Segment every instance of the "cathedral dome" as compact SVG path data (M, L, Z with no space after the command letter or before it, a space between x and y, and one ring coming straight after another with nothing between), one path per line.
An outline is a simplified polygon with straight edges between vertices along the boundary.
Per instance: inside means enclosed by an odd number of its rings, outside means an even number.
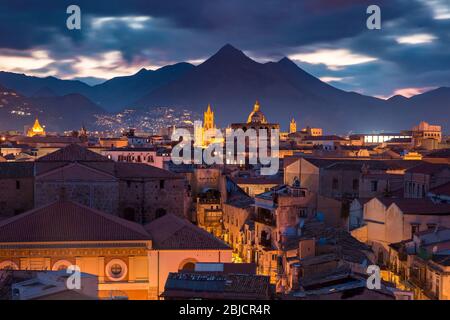
M265 116L260 110L260 106L258 101L256 101L254 107L253 111L250 113L248 118L247 123L267 123L266 117Z

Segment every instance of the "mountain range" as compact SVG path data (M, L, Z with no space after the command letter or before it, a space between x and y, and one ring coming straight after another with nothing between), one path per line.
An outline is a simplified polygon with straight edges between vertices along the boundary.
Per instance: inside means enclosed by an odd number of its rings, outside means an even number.
M389 131L397 131L410 128L422 120L449 127L450 123L450 88L443 87L409 98L398 96L385 100L341 90L321 81L303 70L287 58L274 62L260 63L253 60L231 45L226 45L204 62L197 66L187 63L180 63L153 70L142 69L134 75L114 78L94 86L90 86L80 81L72 80L63 80L52 77L41 78L6 72L0 72L0 85L14 92L30 106L30 113L38 111L44 117L49 113L49 125L59 130L79 128L82 122L92 126L95 114L112 113L125 109L145 109L162 106L180 107L197 112L205 110L208 103L212 105L218 125L223 127L233 122L244 122L251 111L255 100L259 100L262 109L269 121L279 123L286 129L290 118L294 117L301 128L307 125L324 128L327 133L369 132L382 130ZM16 123L7 118L18 116L5 112L0 106L0 127L9 127Z

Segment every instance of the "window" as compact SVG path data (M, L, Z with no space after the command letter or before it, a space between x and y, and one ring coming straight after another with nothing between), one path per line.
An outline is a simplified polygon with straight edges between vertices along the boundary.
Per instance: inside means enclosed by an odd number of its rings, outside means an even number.
M160 189L164 189L165 181L166 180L161 180L160 179L159 184Z
M412 224L411 227L411 235L413 235L419 232L420 226L419 224Z
M21 187L21 182L18 180L16 180L16 188L18 191Z
M374 180L370 182L371 190L372 192L376 192L378 189L378 181Z
M123 260L119 259L112 259L106 266L106 274L110 280L115 281L120 281L124 279L127 273L127 266Z
M332 183L332 188L333 190L337 190L338 188L338 180L337 178L333 178Z
M111 266L111 274L115 277L119 277L122 272L123 271L121 265L119 264L115 264Z
M359 189L359 179L353 179L353 184L352 186L354 191L360 190Z

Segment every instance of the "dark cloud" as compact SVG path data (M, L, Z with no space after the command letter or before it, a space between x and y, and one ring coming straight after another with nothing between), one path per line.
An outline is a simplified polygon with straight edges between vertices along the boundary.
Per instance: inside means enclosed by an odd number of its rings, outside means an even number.
M450 85L450 43L449 39L450 19L437 20L433 18L433 8L422 0L305 0L301 1L281 0L204 0L149 1L145 0L111 1L71 1L3 0L0 4L0 49L32 50L36 48L48 50L55 62L46 67L66 76L76 72L70 59L81 56L97 58L106 52L120 51L125 65L129 67L160 65L181 61L201 59L209 56L225 43L231 43L261 59L278 59L283 56L303 52L310 52L322 48L343 48L352 52L378 58L375 62L349 66L336 70L331 70L324 65L300 64L306 70L320 77L335 77L343 80L331 83L341 88L371 94L386 95L398 88ZM78 4L82 11L82 31L70 31L66 29L66 7L71 4ZM382 30L373 31L366 28L366 7L374 2L382 8ZM437 38L431 44L411 45L397 43L396 37L421 33L431 34ZM115 19L95 27L95 22L103 18ZM134 25L133 17L151 17Z

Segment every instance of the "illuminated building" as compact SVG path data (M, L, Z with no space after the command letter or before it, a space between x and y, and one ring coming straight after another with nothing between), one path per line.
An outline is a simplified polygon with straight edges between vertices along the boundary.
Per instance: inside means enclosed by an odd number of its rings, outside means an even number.
M290 124L289 129L289 133L293 133L297 131L297 127L296 122L294 118L292 118Z
M208 104L207 111L204 112L204 116L203 123L199 122L194 123L194 146L199 147L206 147L211 144L223 144L223 137L217 137L218 130L215 125L214 116L214 112L213 112L210 104Z
M32 128L30 128L27 132L27 136L32 137L37 135L44 136L46 133L44 129L40 124L38 118L36 118L35 122Z
M104 299L157 299L164 289L165 282L169 272L192 271L196 262L231 263L231 249L224 243L205 231L195 226L187 220L169 214L144 226L70 201L60 200L49 205L38 208L0 222L0 269L25 270L63 270L72 265L78 266L81 272L97 276L98 280L98 297Z

